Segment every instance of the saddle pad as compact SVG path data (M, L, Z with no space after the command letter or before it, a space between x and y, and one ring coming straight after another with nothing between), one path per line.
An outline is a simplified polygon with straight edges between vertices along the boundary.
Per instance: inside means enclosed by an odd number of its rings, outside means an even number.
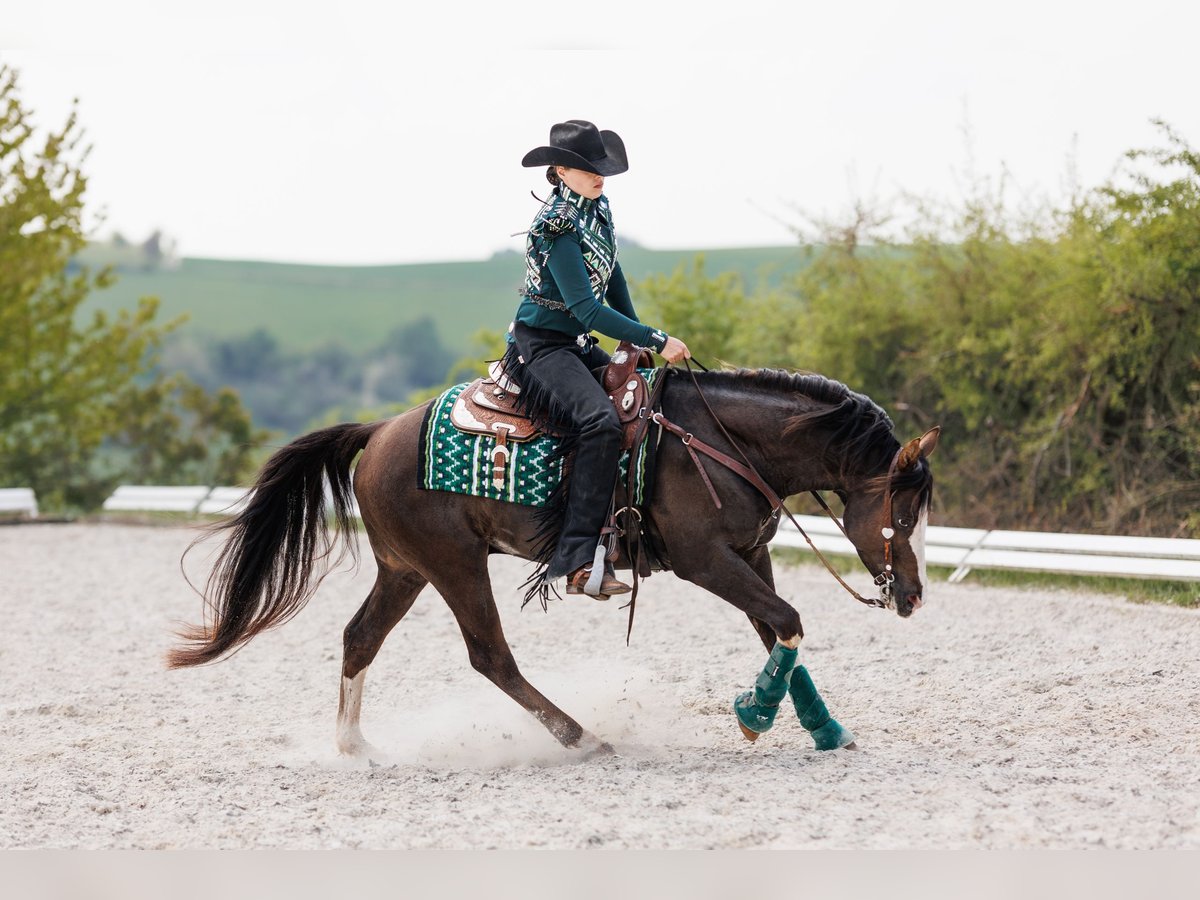
M450 413L456 399L469 384L463 383L450 388L432 402L421 426L420 488L480 497L536 507L546 506L551 494L561 481L563 459L551 459L560 444L557 438L542 435L525 442L508 444L511 455L504 487L498 491L492 482L491 451L495 443L493 437L460 432L451 422ZM653 440L645 440L638 450L634 461L635 483L635 504L640 505L649 500L649 483L653 459ZM662 369L641 370L651 388ZM630 465L629 454L624 453L620 463L622 483Z

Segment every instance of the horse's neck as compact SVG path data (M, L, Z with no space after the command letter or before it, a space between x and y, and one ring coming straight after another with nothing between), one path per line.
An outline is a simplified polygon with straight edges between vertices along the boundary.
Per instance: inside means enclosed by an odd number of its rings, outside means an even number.
M762 393L741 393L725 389L705 390L705 399L725 430L767 482L781 497L812 490L836 490L846 488L844 476L826 461L823 450L829 435L817 430L800 430L784 435L785 424L790 417L806 410L790 398ZM679 393L683 405L675 414L679 425L722 447L728 443L690 384ZM734 449L731 456L741 458Z

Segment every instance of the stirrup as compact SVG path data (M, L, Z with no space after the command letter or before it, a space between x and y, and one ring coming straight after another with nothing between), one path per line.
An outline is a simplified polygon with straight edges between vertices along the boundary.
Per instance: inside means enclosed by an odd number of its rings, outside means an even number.
M589 580L593 578L593 567L589 565L576 570L568 578L565 593L570 594L591 596L599 600L606 600L612 595L623 594L631 591L631 587L618 579L606 564L601 578L599 579L598 590L594 593L587 590Z

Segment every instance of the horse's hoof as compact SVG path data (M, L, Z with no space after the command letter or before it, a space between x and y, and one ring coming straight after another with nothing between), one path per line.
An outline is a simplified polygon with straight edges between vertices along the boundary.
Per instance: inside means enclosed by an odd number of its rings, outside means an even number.
M345 758L361 762L365 761L370 765L376 767L383 764L378 761L387 759L386 754L367 742L357 747L347 748L338 747L339 755Z
M337 733L336 744L339 755L352 758L377 757L383 756L377 748L366 740L358 730L347 730Z
M616 755L616 751L610 743L603 741L586 731L574 748L579 751L582 760L591 760Z
M748 741L753 742L757 740L760 734L749 729L739 721L738 724L743 735Z
M839 724L836 720L831 718L821 727L810 732L813 739L815 748L819 751L828 751L846 748L856 749L854 734Z
M856 751L860 749L854 741L853 741L841 748L842 749Z
M581 759L584 761L590 761L604 758L616 755L615 749L608 742L603 742L596 746L582 751Z

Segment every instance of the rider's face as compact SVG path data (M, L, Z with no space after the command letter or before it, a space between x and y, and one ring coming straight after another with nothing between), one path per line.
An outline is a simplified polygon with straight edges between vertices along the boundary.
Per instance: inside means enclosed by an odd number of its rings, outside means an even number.
M603 192L605 180L603 176L580 169L561 166L557 166L556 171L560 178L569 189L589 199L597 199Z

